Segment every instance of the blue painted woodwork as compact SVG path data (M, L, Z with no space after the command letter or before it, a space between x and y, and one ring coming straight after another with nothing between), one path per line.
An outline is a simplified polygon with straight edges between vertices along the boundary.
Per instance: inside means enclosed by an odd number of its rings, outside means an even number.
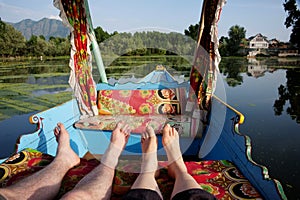
M270 178L266 167L259 165L252 160L251 153L251 141L249 137L240 133L238 127L243 121L243 115L242 115L218 99L214 98L212 105L212 112L208 129L201 143L199 154L200 159L205 160L216 160L225 159L231 161L243 174L260 193L265 199L286 199L284 194L279 195L278 190L282 190L282 187L279 181Z
M33 116L31 121L37 124L37 129L34 133L22 135L17 143L16 153L26 148L31 148L36 149L42 152L55 156L56 154L57 144L56 139L53 133L54 128L55 128L57 123L59 122L63 123L70 135L70 143L72 148L78 155L82 157L88 151L86 143L82 134L81 136L81 132L74 128L73 125L75 121L79 120L80 115L76 100L73 99L63 104L57 106L45 111L39 113Z

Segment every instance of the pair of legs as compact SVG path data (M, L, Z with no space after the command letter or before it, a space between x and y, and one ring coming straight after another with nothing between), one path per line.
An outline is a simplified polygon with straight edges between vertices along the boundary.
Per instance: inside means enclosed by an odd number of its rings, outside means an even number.
M187 169L184 163L180 149L178 132L168 124L163 128L163 133L162 142L168 158L168 172L169 176L176 180L175 181L174 187L171 195L171 199L215 199L214 196L200 189L199 184L195 180L187 171ZM143 155L142 161L141 172L132 186L131 189L125 198L126 199L163 199L162 195L155 179L155 173L157 169L158 164L157 157L157 139L153 129L148 126L145 133L142 134L141 142ZM156 192L156 195L149 197L152 193L148 190Z
M58 193L62 180L65 175L70 169L79 164L80 159L70 146L70 139L69 135L62 123L58 123L54 131L58 144L56 157L48 166L43 169L7 188L0 188L0 200L6 199L10 200L29 199L36 200L41 199L45 200L50 199L54 199ZM74 189L63 196L62 199L70 199L74 200L79 199L110 199L113 178L116 165L123 148L127 142L130 134L129 126L123 122L119 122L113 131L111 138L111 142L102 159L101 164L88 174L76 185Z
M69 135L63 125L59 123L55 129L54 132L58 142L57 155L53 161L48 166L43 169L13 185L6 188L0 188L0 200L5 199L53 199L57 195L63 178L68 170L79 164L80 159L74 151L70 148ZM115 168L118 162L118 159L129 138L130 132L129 126L123 122L119 122L116 126L112 133L111 142L101 160L101 164L87 175L76 185L74 189L64 195L61 199L110 199ZM179 145L179 136L176 130L168 125L163 128L163 144L166 151L169 163L168 170L169 175L175 179L175 185L171 196L172 198L181 193L188 190L194 189L202 191L197 183L188 173L182 158ZM154 192L158 198L163 199L155 179L155 173L158 164L157 157L157 139L153 130L151 127L147 127L145 133L143 133L141 140L143 155L141 170L142 170L132 187L130 192L123 198L128 199L134 199L131 192L143 193L146 190ZM186 195L177 199L185 199ZM149 200L153 198L148 196Z

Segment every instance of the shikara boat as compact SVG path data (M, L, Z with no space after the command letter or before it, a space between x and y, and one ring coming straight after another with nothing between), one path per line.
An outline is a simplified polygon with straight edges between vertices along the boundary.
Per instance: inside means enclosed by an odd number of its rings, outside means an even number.
M213 194L219 199L287 199L279 181L269 177L267 168L253 161L251 155L251 141L249 137L239 132L239 127L244 121L245 116L224 102L224 91L219 87L222 82L218 78L218 65L220 58L218 51L217 25L225 0L204 0L201 17L197 46L189 80L184 82L179 82L162 66L158 65L150 74L135 82L130 81L123 83L108 84L99 48L93 32L87 1L63 0L57 0L53 2L61 11L61 16L64 22L70 27L72 35L71 39L72 46L70 62L71 73L69 82L74 91L74 98L65 103L31 116L29 122L36 124L37 128L35 132L21 136L16 143L16 151L11 157L0 159L0 186L5 187L26 176L44 167L52 161L56 154L57 144L52 130L58 122L62 122L70 133L72 149L81 157L81 165L72 169L63 180L59 196L70 190L86 174L99 164L101 156L105 151L108 145L111 132L117 121L124 120L132 126L132 134L119 162L114 179L112 199L118 199L129 190L139 172L139 160L141 156L140 133L144 130L145 126L150 124L156 131L159 143L158 152L160 171L160 175L157 180L164 197L168 200L174 181L166 175L166 157L161 142L161 130L163 125L168 123L175 127L180 132L180 144L188 171L205 190ZM90 46L92 46L94 58L100 71L101 83L95 84L91 72L91 55Z

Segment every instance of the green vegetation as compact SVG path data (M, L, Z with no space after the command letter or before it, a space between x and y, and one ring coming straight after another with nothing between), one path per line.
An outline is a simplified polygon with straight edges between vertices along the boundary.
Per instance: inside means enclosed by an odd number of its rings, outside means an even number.
M147 55L193 55L195 46L196 44L194 40L189 37L186 37L179 33L163 33L155 31L151 32L123 33L113 32L115 33L109 34L100 27L98 27L94 30L97 41L100 45L100 48L104 55L124 55L129 56L136 55L140 56ZM21 57L33 57L40 58L41 56L54 57L70 55L70 38L50 37L48 41L42 35L40 36L32 35L30 39L26 40L24 36L12 26L0 20L0 55L2 58Z
M228 33L229 38L227 37L223 37L220 39L221 43L220 48L220 54L224 56L232 56L243 55L243 52L241 52L242 48L241 44L246 42L245 41L246 31L244 27L241 27L237 25L231 27Z
M288 28L292 27L292 32L290 36L290 41L299 51L300 49L300 10L298 9L297 4L300 1L296 2L296 0L285 0L285 2L283 5L285 10L288 14L285 23L286 28ZM300 6L299 4L298 6Z
M33 112L40 111L53 107L59 104L71 99L71 92L62 92L49 94L39 95L34 95L33 92L35 91L48 90L61 88L63 90L67 89L69 85L40 85L21 83L0 83L0 120L8 118L12 116L17 115Z
M14 27L9 24L5 23L0 20L0 55L3 57L18 57L23 56L29 57L52 56L61 56L68 55L70 51L70 45L69 38L58 38L50 37L49 41L46 41L44 36L37 36L33 35L27 42L21 32L17 31Z
M100 48L103 55L116 56L122 56L120 55L129 56L135 56L166 55L193 55L196 42L192 39L179 33L172 32L170 33L163 33L155 31L150 32L146 32L126 33L119 33L100 43Z
M238 25L234 25L229 29L228 33L228 37L224 36L222 36L219 40L220 44L219 47L219 51L222 57L223 56L242 56L246 55L246 51L245 50L247 46L246 34L246 30L245 28ZM198 23L194 25L190 25L189 28L184 31L185 35L189 36L195 40L197 40L198 35L199 23Z
M200 24L200 22L194 25L191 25L187 28L189 29L184 30L185 35L189 36L190 37L196 41L197 41L198 37L198 32Z

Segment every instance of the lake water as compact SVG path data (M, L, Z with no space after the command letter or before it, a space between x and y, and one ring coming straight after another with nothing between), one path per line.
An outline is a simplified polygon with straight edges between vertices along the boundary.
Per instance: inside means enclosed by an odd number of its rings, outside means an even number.
M289 199L300 199L300 195L298 191L300 190L300 98L300 60L293 59L287 60L264 60L260 61L254 60L247 64L241 60L233 59L224 59L220 67L223 75L227 97L227 102L245 115L245 122L240 127L240 132L251 137L252 143L252 153L254 161L258 163L266 166L269 170L270 177L278 179L282 184ZM231 66L230 71L227 66Z
M232 58L223 58L220 67L221 75L223 79L228 103L245 115L245 122L240 127L240 132L250 136L252 140L252 153L254 161L268 167L270 176L279 180L282 184L289 199L300 199L300 195L296 192L300 190L300 103L300 59L274 59L252 60ZM21 126L16 130L14 126L15 121L23 124L31 113L46 109L70 99L72 95L68 85L68 59L61 60L4 62L0 63L0 134L2 138L0 142L0 157L4 157L10 154L14 147L14 142L19 134L29 132L35 128L30 125ZM107 70L108 75L117 78L125 76L129 77L134 74L138 77L142 77L154 69L156 64L162 64L168 66L168 70L175 75L184 74L186 78L189 74L190 65L186 60L175 57L124 57L112 62ZM95 81L99 77L95 72ZM138 66L133 71L132 66Z

